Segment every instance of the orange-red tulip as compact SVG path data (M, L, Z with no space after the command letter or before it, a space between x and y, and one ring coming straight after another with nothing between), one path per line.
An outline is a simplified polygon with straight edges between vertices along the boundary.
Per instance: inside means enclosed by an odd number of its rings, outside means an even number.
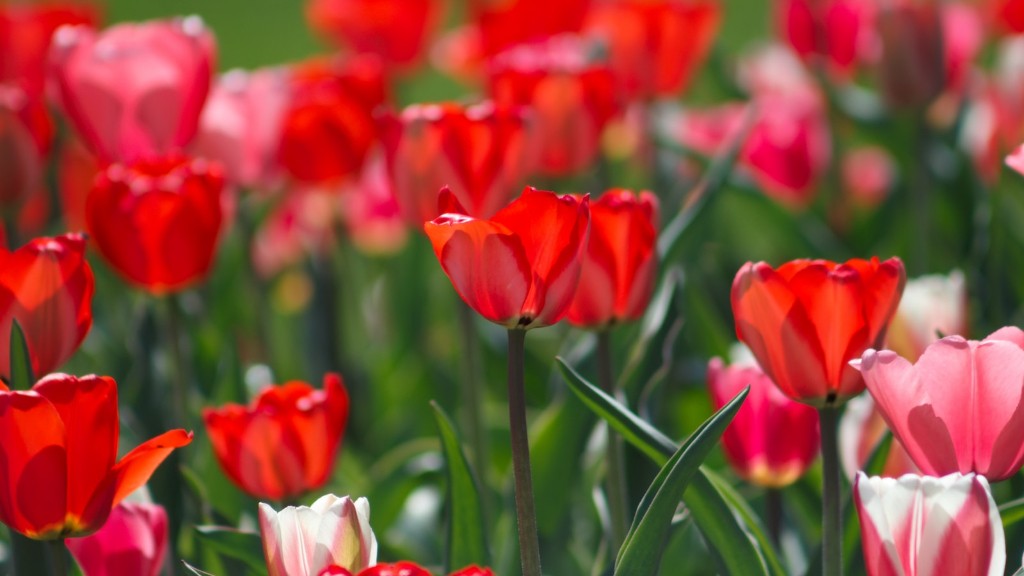
M407 561L403 561L392 564L379 564L365 569L355 574L342 568L330 567L321 572L318 576L432 576L430 572L415 563ZM495 576L489 568L483 568L473 565L454 572L449 576Z
M543 0L470 0L469 11L476 24L480 47L483 55L488 58L514 47L525 44L546 41L551 38L563 34L580 32L592 0L562 0L554 3Z
M731 295L736 331L740 340L748 345L762 368L787 396L818 407L840 404L864 390L865 384L859 373L849 363L867 349L881 344L888 324L896 310L905 282L904 266L897 257L882 262L873 257L871 260L853 259L841 264L823 260L794 260L775 269L763 262L744 264L734 279Z
M50 539L88 535L103 526L112 510L127 495L147 482L153 472L172 450L190 444L193 434L180 429L169 431L142 444L117 461L119 425L116 383L110 377L92 376L77 377L64 374L52 374L37 382L31 391L10 391L0 384L0 521L26 536L36 539Z
M226 475L242 489L256 498L279 501L295 497L324 484L329 478L348 418L349 399L339 374L326 374L322 390L317 390L305 382L293 381L263 390L249 407L232 403L217 409L203 410L203 419L217 458Z

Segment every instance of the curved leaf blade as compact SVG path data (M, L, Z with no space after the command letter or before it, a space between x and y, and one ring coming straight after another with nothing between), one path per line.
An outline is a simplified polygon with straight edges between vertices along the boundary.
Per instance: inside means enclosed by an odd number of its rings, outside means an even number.
M268 572L264 555L261 536L255 533L245 532L226 527L208 526L196 526L195 531L201 541L206 544L213 550L225 556L239 560L256 574L265 576Z

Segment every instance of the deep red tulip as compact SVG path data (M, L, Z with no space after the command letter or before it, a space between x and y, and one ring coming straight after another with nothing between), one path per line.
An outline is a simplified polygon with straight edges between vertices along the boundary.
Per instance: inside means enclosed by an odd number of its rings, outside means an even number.
M0 376L9 381L11 377L9 360L10 336L13 321L17 320L23 332L29 352L33 374L41 376L54 371L72 356L86 336L92 326L92 311L91 304L94 287L93 273L85 257L86 240L81 234L68 234L52 238L36 238L14 252L0 250L0 325Z
M873 257L869 260L853 259L841 264L823 260L794 260L775 269L763 262L744 264L734 279L731 296L736 331L740 340L749 346L761 367L784 393L793 399L819 407L839 404L864 390L864 380L849 363L867 349L881 344L888 324L896 310L905 281L904 266L897 257L882 262Z
M446 185L471 216L490 218L520 190L533 165L534 151L528 138L526 112L520 108L496 108L491 102L465 107L455 103L435 104L418 104L407 107L398 115L388 113L381 116L380 121L389 175L403 216L410 225L417 226L438 216L438 191Z
M213 37L199 18L195 16L181 19L121 24L98 33L83 27L65 28L55 35L52 57L55 86L61 108L92 151L105 162L128 162L151 156L180 151L196 135L201 111L209 90L215 65L215 45Z
M344 60L316 61L305 64L293 71L292 99L284 115L278 160L289 175L296 180L307 183L330 183L358 173L371 147L377 138L377 128L373 116L373 110L386 101L386 86L379 58L363 56Z
M357 576L432 576L429 571L412 562L406 561L401 561L393 564L379 564L363 570Z
M614 74L607 65L588 61L586 49L578 39L562 37L539 44L517 47L491 60L489 72L489 92L498 107L529 106L535 110L534 118L533 145L538 147L540 170L549 175L566 175L586 168L597 156L603 127L620 111L621 103Z
M91 376L77 377L64 374L52 374L37 382L31 391L10 391L0 384L0 510L0 521L26 536L36 539L51 539L88 535L103 526L112 510L127 495L146 483L153 472L172 450L190 444L193 434L180 429L169 431L142 444L117 461L119 426L116 382L109 377Z
M721 6L718 0L616 0L595 6L588 19L587 33L602 39L608 48L612 67L628 98L674 97L684 91L711 48L721 19Z
M582 28L592 0L565 0L554 3L543 0L470 0L469 9L476 25L481 51L485 58L492 57L511 48L528 43L543 42L553 37L568 33L578 33Z
M708 365L707 382L712 401L716 409L720 409L748 385L751 391L722 437L723 451L735 471L747 481L760 486L778 488L789 485L799 479L816 459L820 443L817 411L813 408L794 401L783 395L767 376L756 366L727 366L718 358L713 358Z
M216 250L222 223L221 194L224 182L220 167L204 160L181 157L169 157L142 161L130 165L112 164L99 175L87 200L86 217L89 232L101 254L125 279L154 294L178 291L202 279L210 269Z
M52 36L57 29L64 25L92 27L99 22L98 8L86 2L71 2L56 0L49 0L41 2L5 2L0 5L0 83L10 83L18 86L34 99L44 94L48 58Z
M120 576L128 574L140 576L157 576L161 573L168 546L168 518L163 506L132 502L123 502L113 509L107 521L100 530L89 536L67 539L65 544L86 576Z
M566 313L576 288L589 230L589 197L561 196L527 187L522 195L488 220L467 216L449 192L442 192L441 204L448 207L445 214L425 224L425 231L445 272L464 301L484 318L511 329L528 329L554 324Z
M232 403L217 409L203 410L203 419L215 453L223 471L235 484L254 497L278 501L296 497L323 485L329 478L348 418L349 408L348 394L338 374L326 374L322 390L317 390L305 382L296 381L265 388L249 407Z
M876 40L874 27L878 8L874 0L775 0L776 20L780 30L780 35L804 60L823 59L829 71L843 78L851 78L860 62L872 58L873 44Z
M657 272L658 200L651 192L643 191L638 195L629 190L615 189L606 192L591 204L591 221L590 236L583 260L579 283L567 314L567 320L573 325L590 328L604 328L616 323L640 319L646 309L653 290Z

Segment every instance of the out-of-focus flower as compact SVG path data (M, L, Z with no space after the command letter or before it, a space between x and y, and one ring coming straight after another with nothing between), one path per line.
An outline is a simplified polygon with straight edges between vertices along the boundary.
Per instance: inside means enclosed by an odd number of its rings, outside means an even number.
M543 43L519 47L503 53L490 62L488 91L498 107L529 106L535 111L531 145L537 147L540 171L548 175L567 175L586 168L594 160L599 149L601 133L607 122L620 111L621 103L614 74L607 65L590 61L580 39L573 37L559 37Z
M1016 473L1024 462L1024 446L1019 439L1024 433L1024 421L1016 415L1024 406L1024 392L1020 384L1024 379L1024 330L1006 326L981 341L969 341L959 336L949 336L931 344L914 365L891 350L868 350L854 367L860 370L879 410L897 438L923 473L929 475L975 472L993 481L1002 480Z
M751 391L722 437L723 450L734 470L747 481L760 486L778 488L788 485L800 478L817 457L820 442L817 410L794 401L785 396L757 366L727 366L718 358L713 358L708 365L708 387L715 409L721 408L748 385Z
M85 257L86 238L79 234L68 234L52 238L36 238L12 253L0 248L0 269L4 270L0 278L0 376L10 381L11 367L9 355L11 324L16 320L22 329L28 349L33 374L40 376L52 372L72 356L86 336L92 324L92 309L91 304L94 287L93 273Z
M342 188L339 199L342 220L354 246L365 253L372 255L394 254L404 247L408 236L406 221L402 217L397 199L388 177L384 159L381 155L374 155L368 160L358 181Z
M821 59L827 70L839 78L848 79L852 77L859 63L873 58L873 53L877 51L877 39L874 28L878 10L877 3L872 0L775 0L775 15L780 35L799 56L806 61Z
M639 319L647 308L657 273L657 252L658 200L652 193L645 191L638 194L624 189L614 189L605 192L590 207L591 220L590 237L584 254L579 283L567 314L567 320L574 325L589 328L606 328L613 324Z
M863 469L889 429L882 415L878 410L872 397L866 394L851 399L847 404L839 423L839 436L840 458L844 471L852 483L858 471ZM892 438L880 475L884 477L895 478L909 473L916 474L920 472L897 439Z
M880 40L881 53L878 63L878 69L882 92L889 106L895 108L912 108L927 106L941 93L946 83L945 55L943 49L943 32L942 11L936 2L907 2L894 2L880 8L877 24Z
M465 107L455 103L435 104L415 104L404 109L400 114L386 113L379 117L389 176L404 219L413 227L438 217L438 193L446 185L470 215L488 219L508 202L523 185L534 164L535 154L529 138L526 111L521 107L506 108L496 107L490 102Z
M1013 35L1024 32L1024 0L985 0L981 3L984 8L990 20L994 22L999 30Z
M132 164L111 164L97 178L85 205L88 230L99 251L118 273L134 284L154 294L179 291L205 277L214 259L222 224L222 192L224 181L220 167L201 159L190 159L181 155L139 161Z
M180 19L121 24L97 33L85 27L65 27L54 35L52 57L54 82L60 106L86 144L104 162L128 162L151 156L178 152L191 141L197 130L201 111L209 90L215 63L215 43L212 35L197 16Z
M609 49L611 66L626 96L630 99L664 96L673 97L684 91L710 50L721 19L721 7L718 0L614 0L596 5L588 17L586 33L601 39Z
M0 85L0 210L10 211L18 208L30 195L41 187L45 148L48 144L49 134L37 136L33 131L33 126L26 122L26 114L33 116L32 108L35 106L21 90Z
M864 209L876 208L888 195L896 180L896 166L890 154L883 148L876 146L866 146L847 151L842 158L840 171L844 192L855 206Z
M339 219L340 199L338 190L333 187L299 187L286 191L263 221L252 241L251 254L255 270L266 279L273 276L283 269L300 262L305 255L322 253L332 245L336 238L334 229Z
M225 474L239 487L256 498L278 501L298 496L323 485L330 476L348 417L349 409L348 395L340 376L332 373L324 376L323 390L317 390L305 382L293 381L264 389L249 407L232 403L216 409L205 408L202 416L216 456Z
M85 211L87 199L93 187L96 178L102 169L97 159L88 151L80 140L72 136L63 141L57 153L58 179L58 196L65 229L72 230L87 230Z
M969 329L967 312L968 300L964 275L957 269L946 275L927 275L907 281L899 307L889 327L886 347L915 362L929 345L945 335L967 335Z
M72 2L51 0L42 2L6 2L0 5L0 84L7 83L17 85L33 98L41 97L45 91L47 62L52 36L63 25L93 27L100 20L96 6L83 2Z
M565 0L554 3L543 0L469 0L469 12L476 26L477 37L484 59L490 58L507 50L521 45L546 41L558 35L578 33L582 28L593 0Z
M80 538L66 539L65 544L86 576L122 576L128 574L140 576L157 576L161 573L168 544L168 517L163 507L155 504L123 502L112 510L106 522L101 529L91 535Z
M888 324L897 307L905 281L904 266L897 257L882 262L873 257L871 260L853 259L843 263L820 260L794 260L775 269L763 262L745 264L738 272L733 283L731 296L736 332L740 340L749 346L761 367L788 397L819 407L839 405L864 390L864 380L849 363L867 349L881 344Z
M193 434L180 429L167 432L144 443L117 460L119 428L116 382L108 377L52 374L37 382L31 391L10 391L0 383L0 469L0 521L29 538L45 540L86 535L98 530L107 520L112 509L127 495L146 483L152 473L173 449L190 444Z
M864 556L868 575L873 576L900 574L908 576L935 576L953 574L965 576L997 576L1003 574L1006 558L1004 533L998 510L990 492L988 482L982 476L953 474L939 478L925 476L905 475L897 479L866 476L859 472L854 489L854 495L860 521Z
M329 493L317 499L312 506L288 507L278 512L265 503L259 503L259 517L264 549L269 576L315 576L347 572L329 572L330 567L355 572L376 564L377 542L369 523L370 508L365 497L354 501L348 496L339 497Z
M469 217L449 192L442 192L441 204L446 213L425 225L425 231L431 242L439 262L463 300L486 319L511 329L529 329L554 324L566 313L576 289L589 231L589 197L561 196L527 187L519 197L488 220Z
M978 75L975 79L976 87L967 105L961 133L961 145L971 157L977 170L989 185L996 183L1004 160L1004 155L1013 150L1024 140L1024 35L1004 39L999 45L995 66L990 76Z

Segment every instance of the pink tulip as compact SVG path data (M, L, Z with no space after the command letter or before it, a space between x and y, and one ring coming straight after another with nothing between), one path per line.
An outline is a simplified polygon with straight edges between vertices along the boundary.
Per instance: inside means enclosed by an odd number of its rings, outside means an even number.
M860 361L850 363L863 374L866 385L895 436L925 475L974 472L985 476L992 481L1002 480L1016 473L1024 462L1024 419L1018 414L1024 407L1024 330L1006 326L981 341L966 340L959 336L949 336L930 345L915 365L890 350L867 350Z
M898 479L871 477L858 473L854 493L860 521L864 556L868 575L938 576L943 575L972 576L998 576L1003 574L1006 558L1004 533L997 508L990 493L988 483L983 476L954 474L939 478L906 474Z
M852 78L858 64L872 56L875 39L873 26L877 11L876 2L869 0L775 0L775 14L780 34L800 57L806 60L821 58L829 71L839 78Z
M265 503L259 503L260 523L269 576L316 576L329 567L340 567L354 574L376 563L377 541L369 525L369 503L364 497L353 501L348 496L340 497L328 493L315 501L312 507L287 507L278 513Z
M180 150L193 138L197 130L201 111L210 87L215 55L214 39L198 16L179 19L117 25L99 33L84 27L66 27L59 30L53 40L52 61L56 90L61 108L92 151L105 162L127 162L147 156Z
M161 572L168 545L168 519L164 507L154 504L131 502L123 502L112 510L108 519L101 529L91 535L80 538L70 538L65 541L67 547L81 568L85 576L117 576L129 574L140 576L156 576Z

